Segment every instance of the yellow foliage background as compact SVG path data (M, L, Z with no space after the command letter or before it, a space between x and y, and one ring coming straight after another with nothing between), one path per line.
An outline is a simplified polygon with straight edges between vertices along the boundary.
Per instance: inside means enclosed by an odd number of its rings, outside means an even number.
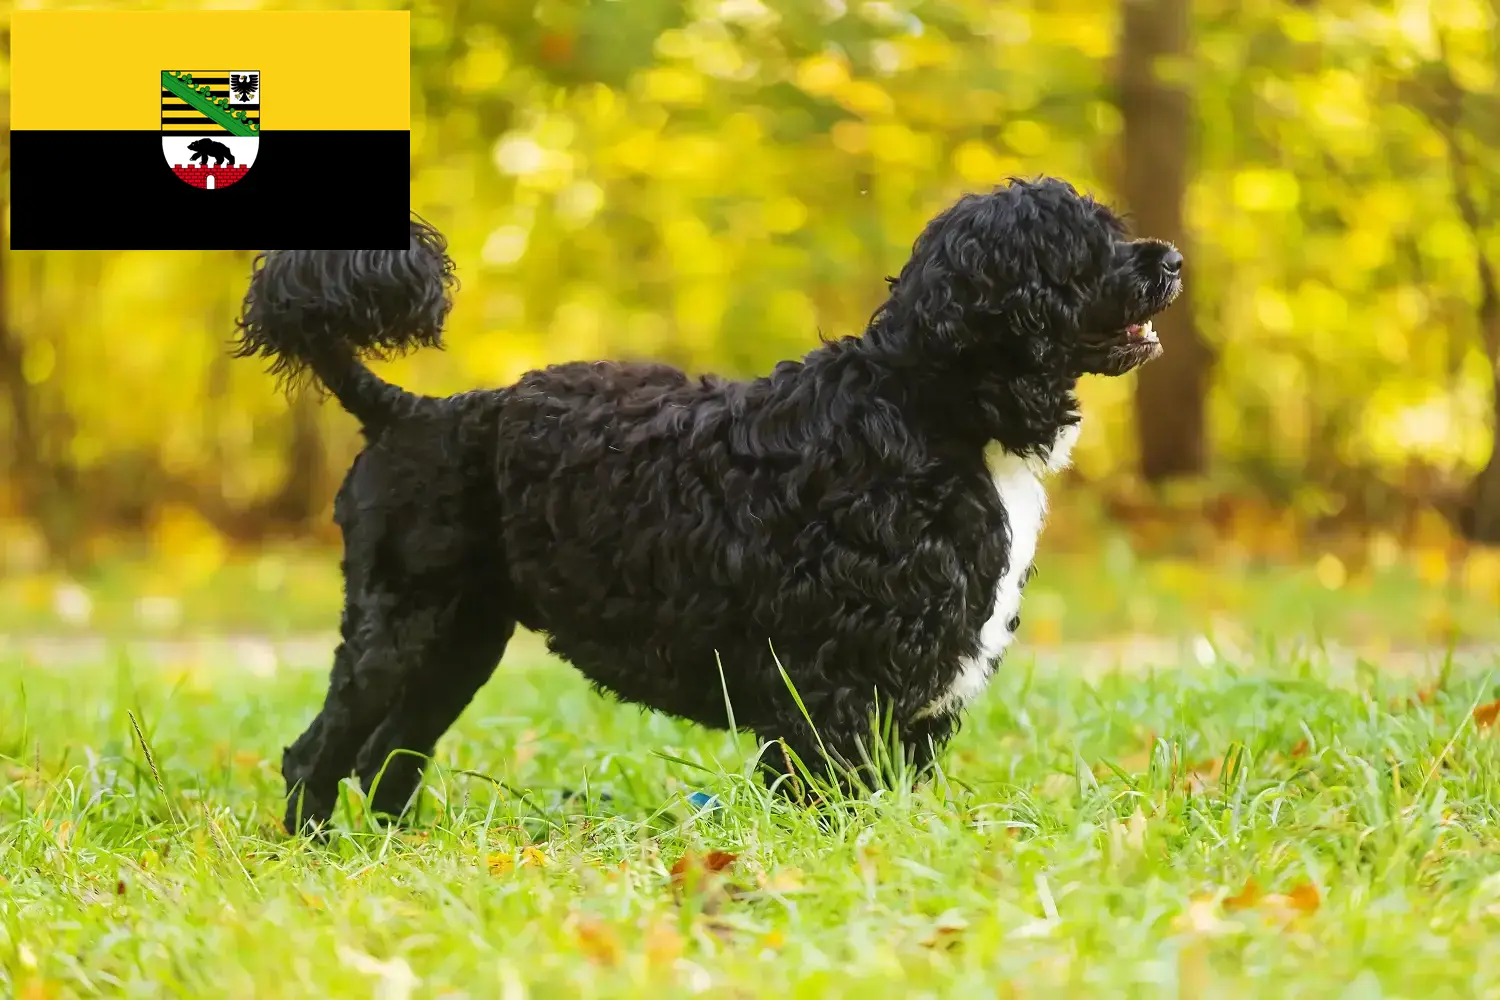
M1404 496L1420 508L1458 489L1486 463L1492 444L1494 365L1477 320L1480 257L1500 262L1500 133L1496 1L1199 0L1191 5L1189 55L1149 66L1121 51L1118 0L624 0L420 1L412 8L413 206L447 234L464 283L444 352L425 352L388 365L386 376L432 394L506 382L532 366L583 356L644 356L745 375L863 325L924 222L958 195L1013 175L1058 174L1116 201L1124 150L1115 87L1122 74L1149 73L1188 90L1194 123L1184 204L1199 328L1216 353L1209 399L1213 482L1232 493L1312 516L1338 513L1363 493ZM224 355L251 258L248 253L11 253L5 258L6 304L39 457L55 488L43 495L23 487L16 406L0 407L8 471L0 505L16 533L40 522L56 546L136 530L160 544L175 530L257 539L272 530L312 531L357 441L355 425L335 406L289 405L257 367ZM1083 387L1090 423L1078 454L1079 480L1128 495L1137 452L1128 380L1093 380ZM1459 170L1432 111L1433 66L1441 64L1468 101L1456 142L1468 163ZM295 441L314 447L319 475L281 520L264 502L285 487ZM1479 227L1465 221L1454 195L1461 180L1477 192Z

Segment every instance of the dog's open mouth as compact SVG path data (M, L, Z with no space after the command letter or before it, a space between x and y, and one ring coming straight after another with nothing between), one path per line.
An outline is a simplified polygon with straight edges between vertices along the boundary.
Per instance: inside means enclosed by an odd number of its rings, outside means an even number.
M1138 323L1129 323L1109 333L1084 338L1077 362L1080 373L1118 376L1160 356L1163 348L1151 319L1145 319Z

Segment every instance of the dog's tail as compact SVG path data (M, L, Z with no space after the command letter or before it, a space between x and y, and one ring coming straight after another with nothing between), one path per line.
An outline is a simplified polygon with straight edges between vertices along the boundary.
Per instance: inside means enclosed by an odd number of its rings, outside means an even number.
M379 379L360 359L389 357L422 346L441 347L442 331L457 283L444 239L431 225L413 218L408 250L345 251L275 250L257 256L237 327L235 356L267 358L270 371L290 383L311 372L367 430L384 425L427 399Z

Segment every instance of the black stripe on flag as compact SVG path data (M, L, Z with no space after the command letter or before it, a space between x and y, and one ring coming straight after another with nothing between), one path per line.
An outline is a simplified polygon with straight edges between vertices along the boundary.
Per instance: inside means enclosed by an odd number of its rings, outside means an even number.
M15 249L103 250L314 249L406 249L409 239L410 181L410 137L407 131L285 131L261 135L254 164L242 178L220 190L200 190L177 178L162 152L162 133L154 131L55 131L11 131L11 246Z

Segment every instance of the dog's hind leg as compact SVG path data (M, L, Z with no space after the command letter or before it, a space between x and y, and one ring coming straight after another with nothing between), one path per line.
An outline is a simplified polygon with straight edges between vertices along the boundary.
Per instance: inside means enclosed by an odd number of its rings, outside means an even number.
M303 734L283 755L283 771L288 791L287 826L289 832L327 821L333 812L339 781L354 771L359 752L400 699L403 690L423 684L441 683L443 678L435 667L435 652L445 649L445 640L452 636L457 602L450 594L369 592L351 591L345 621L346 639L339 648L322 710Z
M447 731L493 673L514 630L514 623L498 616L487 599L472 599L423 650L420 666L407 677L387 714L359 751L355 766L375 812L396 816L406 809L419 785L427 758L431 756L439 738Z

